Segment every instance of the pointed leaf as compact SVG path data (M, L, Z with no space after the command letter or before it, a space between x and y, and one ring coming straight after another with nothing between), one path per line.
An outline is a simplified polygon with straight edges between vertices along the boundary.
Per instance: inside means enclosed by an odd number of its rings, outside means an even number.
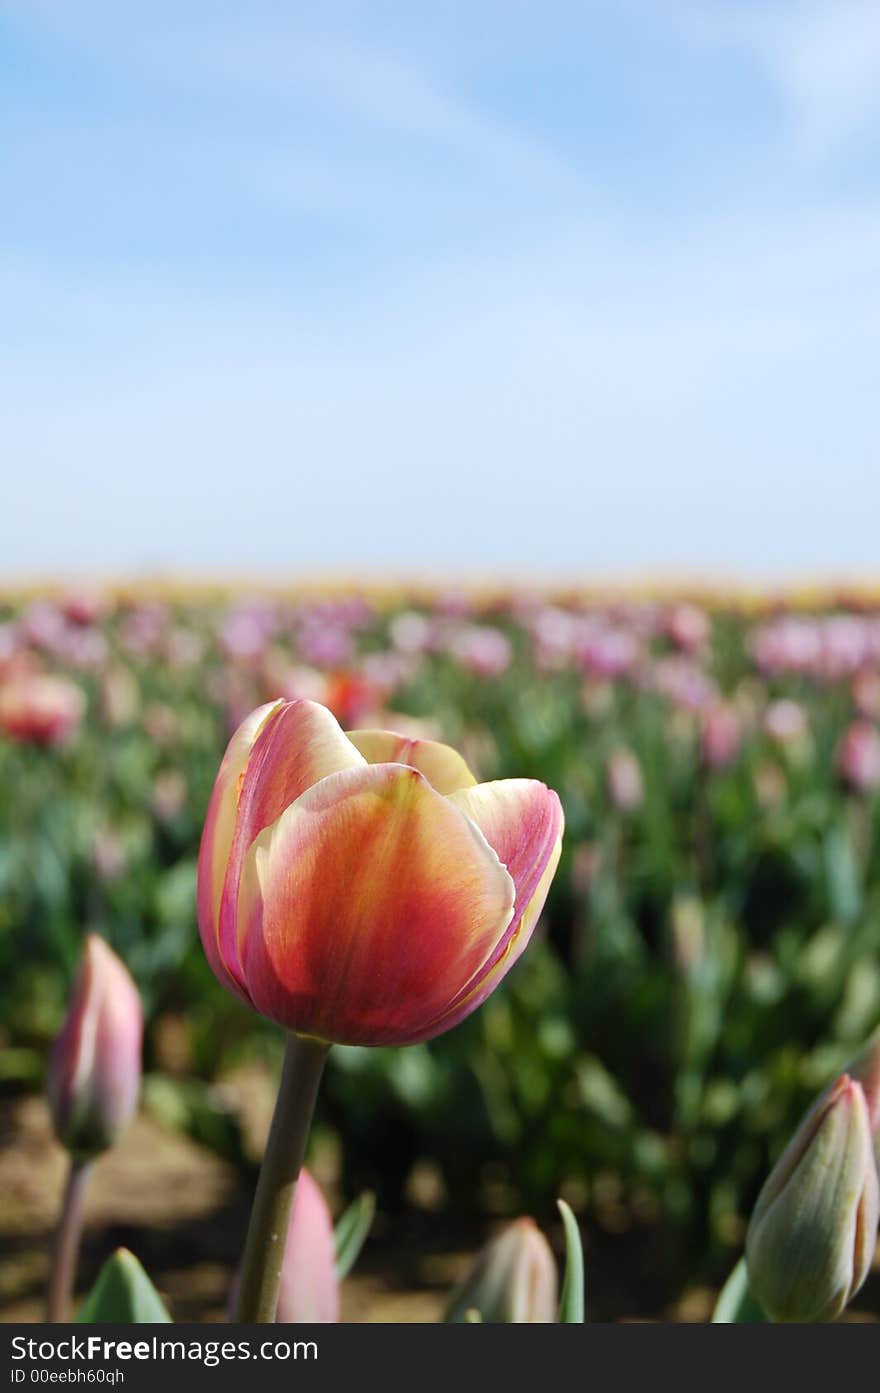
M376 1206L375 1194L366 1190L347 1208L336 1225L334 1235L335 1240L337 1276L340 1281L346 1276L356 1262L373 1222Z
M557 1205L563 1221L566 1244L565 1269L559 1309L559 1323L583 1323L585 1318L584 1311L584 1264L582 1243L579 1228L572 1211L564 1200L558 1199Z
M104 1264L89 1295L75 1318L78 1323L120 1323L125 1324L170 1323L171 1318L160 1297L137 1258L128 1250L120 1247Z

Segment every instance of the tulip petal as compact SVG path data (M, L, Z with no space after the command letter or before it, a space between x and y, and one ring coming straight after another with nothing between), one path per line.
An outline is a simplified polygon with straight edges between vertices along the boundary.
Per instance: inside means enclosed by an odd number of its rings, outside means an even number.
M270 716L280 708L280 701L260 706L244 720L231 738L220 767L209 804L201 841L198 862L198 919L204 949L214 972L228 988L242 995L238 982L231 977L220 955L218 936L219 913L229 854L233 839L243 776L255 741Z
M486 783L452 793L448 798L477 825L510 873L516 887L516 912L508 933L515 931L517 923L533 900L554 850L561 841L564 824L562 809L557 795L540 782L528 779L510 779Z
M463 758L455 749L441 742L407 737L389 731L366 729L346 732L348 738L370 764L399 763L419 770L438 792L444 795L476 785L476 780Z
M512 876L516 890L515 912L500 943L475 979L466 985L432 1034L450 1028L477 1008L514 964L527 945L544 904L560 859L564 819L558 796L537 780L513 779L487 783L451 794L448 798L479 826Z
M198 871L198 916L202 941L211 966L223 984L247 1000L237 953L234 914L243 857L255 837L307 788L331 772L364 764L363 758L347 740L331 713L318 703L302 700L264 705L249 715L232 737L222 763L209 806L200 848Z
M559 863L561 848L561 837L553 848L543 874L533 895L512 931L509 927L501 945L492 958L441 1019L432 1024L430 1031L424 1038L430 1038L457 1025L479 1007L495 989L500 981L514 965L527 946L544 904Z
M306 792L258 837L245 858L238 909L242 928L241 952L248 994L257 1010L297 1032L347 1044L404 1044L427 1038L426 1023L434 1022L490 959L503 939L514 908L514 883L479 829L414 769L391 762L331 775Z

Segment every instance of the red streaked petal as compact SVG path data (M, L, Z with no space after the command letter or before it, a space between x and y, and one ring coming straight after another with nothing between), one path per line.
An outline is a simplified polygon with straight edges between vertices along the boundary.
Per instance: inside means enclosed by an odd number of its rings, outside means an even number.
M306 791L329 775L348 769L365 768L364 757L350 744L332 713L316 701L296 700L276 705L260 729L240 781L240 795L218 918L218 949L228 972L243 984L237 917L240 879L243 861L254 840Z
M491 959L504 936L514 908L514 883L477 827L439 794L418 771L398 764L379 764L333 774L305 793L259 836L245 858L238 914L243 926L241 951L248 994L256 1009L293 1030L337 1043L404 1044L424 1037L425 1025L441 1015Z
M219 919L221 899L236 825L242 781L254 744L264 725L278 713L282 703L276 702L259 707L244 720L232 736L219 769L209 804L199 849L197 898L199 927L203 945L211 967L221 982L236 993L242 995L239 983L229 972L221 956L219 944Z

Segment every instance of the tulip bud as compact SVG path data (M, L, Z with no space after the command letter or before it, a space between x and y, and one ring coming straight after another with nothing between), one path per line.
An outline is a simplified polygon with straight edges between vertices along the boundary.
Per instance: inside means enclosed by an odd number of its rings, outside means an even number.
M339 1285L337 1277L333 1226L329 1210L321 1190L309 1172L303 1167L298 1178L289 1226L282 1271L276 1321L288 1323L336 1323L339 1319Z
M751 1219L745 1244L750 1288L769 1316L775 1321L812 1322L834 1320L864 1283L873 1256L880 1206L877 1170L872 1150L869 1114L863 1086L844 1073L811 1108L763 1186Z
M334 1230L330 1213L321 1190L308 1170L303 1166L298 1177L287 1232L275 1320L281 1323L337 1323L339 1319L339 1281L337 1273ZM234 1319L238 1300L241 1272L236 1275L230 1295L230 1319Z
M555 1260L546 1239L531 1218L524 1217L511 1224L482 1250L464 1281L452 1296L446 1317L447 1322L462 1323L474 1318L473 1313L483 1322L506 1323L553 1323L557 1321L558 1298L558 1280Z
M56 1133L67 1150L86 1159L110 1146L135 1113L139 1091L141 1072L142 1010L138 992L125 966L101 938L89 935L65 1023L54 1047L48 1069L48 1098Z

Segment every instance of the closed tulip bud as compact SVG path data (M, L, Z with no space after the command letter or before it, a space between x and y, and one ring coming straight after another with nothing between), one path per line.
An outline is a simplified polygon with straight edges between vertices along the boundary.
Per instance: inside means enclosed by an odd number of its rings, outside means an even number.
M462 1323L474 1318L473 1312L482 1322L507 1323L553 1323L557 1320L558 1300L558 1281L555 1259L545 1237L530 1218L524 1217L511 1224L482 1250L464 1281L452 1296L446 1317L447 1322Z
M873 1255L878 1223L878 1178L872 1147L869 1113L863 1087L844 1073L811 1108L766 1181L758 1199L747 1233L746 1251L750 1288L770 1318L777 1321L814 1322L834 1320L864 1283Z
M539 782L520 778L478 785L460 755L446 745L378 730L343 732L327 708L299 699L259 708L237 730L223 760L207 814L199 858L198 887L199 924L205 951L219 980L245 1001L292 1032L328 1043L379 1045L415 1043L438 1035L471 1014L495 987L527 945L559 861L563 819L558 797Z
M288 1323L336 1323L339 1319L339 1283L337 1278L334 1233L330 1213L321 1190L309 1172L303 1167L298 1178L285 1249L276 1320Z
M65 1023L52 1051L48 1072L48 1097L56 1133L68 1151L84 1159L110 1147L136 1111L141 1075L142 1011L139 994L124 964L100 937L89 935Z
M339 1319L339 1280L337 1274L334 1231L330 1212L320 1188L308 1170L302 1166L298 1177L287 1232L275 1320L284 1323L337 1323ZM230 1296L230 1319L234 1318L240 1283L237 1275Z

